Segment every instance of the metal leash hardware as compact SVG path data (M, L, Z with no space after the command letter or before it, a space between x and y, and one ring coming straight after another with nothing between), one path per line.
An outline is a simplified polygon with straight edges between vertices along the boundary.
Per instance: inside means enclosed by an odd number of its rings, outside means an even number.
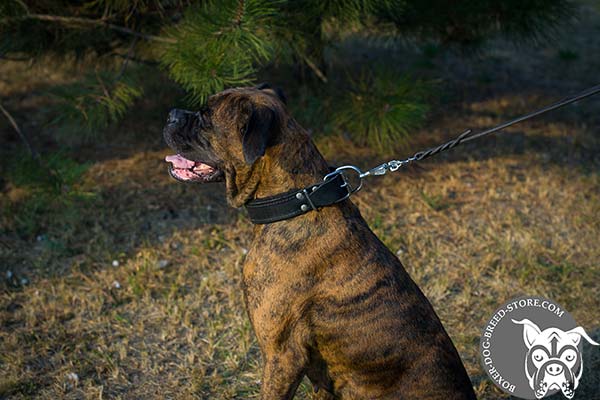
M553 110L560 108L572 103L594 95L600 93L600 83L571 97L567 97L559 101L541 109L514 119L484 131L471 135L472 131L471 129L466 130L457 137L441 145L417 152L411 157L401 160L391 160L364 172L357 167L352 165L346 165L339 167L324 177L324 182L338 174L342 175L344 182L343 186L347 186L348 190L348 196L341 200L344 200L360 190L363 185L363 181L364 177L385 175L388 172L394 172L406 165L412 162L422 160L457 146L461 143L476 139L501 130L518 123ZM354 188L350 187L347 177L344 173L347 169L356 173L360 183Z
M347 199L353 194L357 192L362 188L363 180L363 173L358 167L350 165L346 165L337 168L333 171L327 174L323 179L324 182L334 177L339 174L341 175L344 182L340 187L346 187L348 194L343 198L337 201L336 203ZM359 179L359 185L353 188L350 184L347 176L341 171L348 170L354 171L357 175Z
M364 172L357 167L352 165L347 165L339 167L324 177L324 182L337 174L341 174L344 179L345 185L348 185L349 189L349 196L359 191L363 185L363 179L370 176L377 176L384 175L388 172L394 172L410 162L417 161L427 158L440 152L454 147L464 141L467 135L471 133L471 130L467 130L458 137L450 141L439 146L422 151L416 153L412 156L403 160L391 160ZM356 188L351 188L346 177L342 171L349 170L354 171L359 179L359 184Z

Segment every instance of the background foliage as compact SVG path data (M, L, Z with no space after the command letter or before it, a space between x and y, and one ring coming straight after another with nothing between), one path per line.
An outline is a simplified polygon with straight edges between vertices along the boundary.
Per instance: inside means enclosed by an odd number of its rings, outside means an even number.
M33 178L29 186L46 195L32 196L27 220L21 221L22 231L30 234L44 224L42 204L53 204L68 191L54 190L65 182L76 188L77 176L66 176L77 168L64 152L80 144L95 146L108 140L123 140L110 135L126 116L135 116L149 99L176 91L178 100L172 106L198 108L209 95L229 87L255 84L259 80L273 81L290 94L292 111L302 124L317 133L342 135L362 146L369 146L384 154L405 145L414 131L422 124L439 93L430 60L444 51L478 54L484 41L501 36L520 42L547 39L574 14L571 0L483 0L479 1L401 0L220 0L185 1L181 0L118 0L54 1L8 0L0 3L0 58L36 65L46 64L53 68L74 70L72 78L47 88L44 94L48 103L43 109L46 116L40 131L23 133L8 110L3 111L30 152L33 175L9 174L8 179L16 186L27 186L26 176ZM407 63L393 55L408 47L421 48L422 58L418 63ZM162 126L164 115L156 114L156 127Z
M0 56L43 62L50 54L67 62L76 62L89 71L80 81L53 91L58 99L53 121L64 139L76 129L89 133L76 138L90 140L94 130L118 121L142 95L144 83L133 78L141 65L159 68L186 90L189 107L197 107L211 94L232 86L250 85L274 67L291 71L285 85L312 85L313 94L321 104L341 104L327 112L334 115L332 130L346 131L359 142L382 148L405 143L411 130L425 118L427 109L427 81L411 79L411 70L405 66L390 66L366 72L351 65L331 65L327 56L349 37L378 41L392 51L398 42L418 44L429 43L457 46L466 51L472 50L494 36L503 35L519 41L545 39L572 16L573 4L568 0L443 1L439 0L340 0L336 1L236 0L211 1L155 0L135 0L44 1L6 0L0 7ZM332 86L332 77L337 73L346 78Z

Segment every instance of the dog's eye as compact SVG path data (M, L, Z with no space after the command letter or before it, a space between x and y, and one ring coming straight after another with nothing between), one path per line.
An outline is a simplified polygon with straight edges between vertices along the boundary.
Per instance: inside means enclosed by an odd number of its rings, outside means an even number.
M577 356L575 352L572 350L568 350L564 352L563 357L567 362L571 362L575 360Z
M199 109L198 113L202 115L208 115L210 113L210 109L206 104Z
M541 350L537 350L533 352L532 357L534 361L539 362L544 360L545 358L545 353Z
M207 106L203 106L196 114L199 120L203 126L205 128L210 127L211 123L211 110Z

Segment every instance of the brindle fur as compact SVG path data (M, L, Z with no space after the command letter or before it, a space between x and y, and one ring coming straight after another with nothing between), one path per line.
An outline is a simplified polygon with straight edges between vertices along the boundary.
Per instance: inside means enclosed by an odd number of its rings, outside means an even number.
M470 382L457 352L429 302L396 258L372 232L353 203L347 201L288 220L254 227L254 238L243 268L243 286L248 314L254 328L262 353L264 364L261 393L262 399L291 399L303 376L307 375L317 390L315 399L475 399ZM166 139L178 152L186 145L184 156L201 159L208 154L219 160L218 167L225 172L228 201L237 208L254 198L262 198L318 182L328 171L328 165L304 130L288 113L281 100L272 89L241 88L228 90L210 98L202 126L193 134L177 133ZM244 159L244 134L268 135L265 154L250 164ZM273 116L261 132L245 132L248 121L257 110L270 111ZM210 143L199 146L198 135Z

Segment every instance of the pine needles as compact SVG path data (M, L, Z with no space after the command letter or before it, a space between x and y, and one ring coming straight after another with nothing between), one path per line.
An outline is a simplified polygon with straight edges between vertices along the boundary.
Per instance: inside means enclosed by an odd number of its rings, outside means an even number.
M357 79L350 78L350 90L343 95L333 118L335 124L340 128L349 133L356 142L374 147L381 151L393 149L406 144L413 130L419 127L424 120L429 109L427 102L430 84L419 80L415 80L408 74L398 74L388 67L374 72L370 70L362 72Z
M57 131L68 141L89 141L97 131L119 121L130 108L136 99L142 95L143 89L135 80L129 77L117 77L109 71L98 73L90 74L81 81L75 83L54 88L51 92L58 100L53 112L56 116L51 123L61 128Z
M183 20L175 27L167 30L167 34L176 39L175 43L166 47L161 63L167 68L171 77L189 91L192 103L197 105L205 101L208 95L222 90L227 87L248 85L253 82L258 65L271 59L273 55L273 47L271 34L276 2L261 0L231 1L205 3L202 7L192 7L186 14Z

